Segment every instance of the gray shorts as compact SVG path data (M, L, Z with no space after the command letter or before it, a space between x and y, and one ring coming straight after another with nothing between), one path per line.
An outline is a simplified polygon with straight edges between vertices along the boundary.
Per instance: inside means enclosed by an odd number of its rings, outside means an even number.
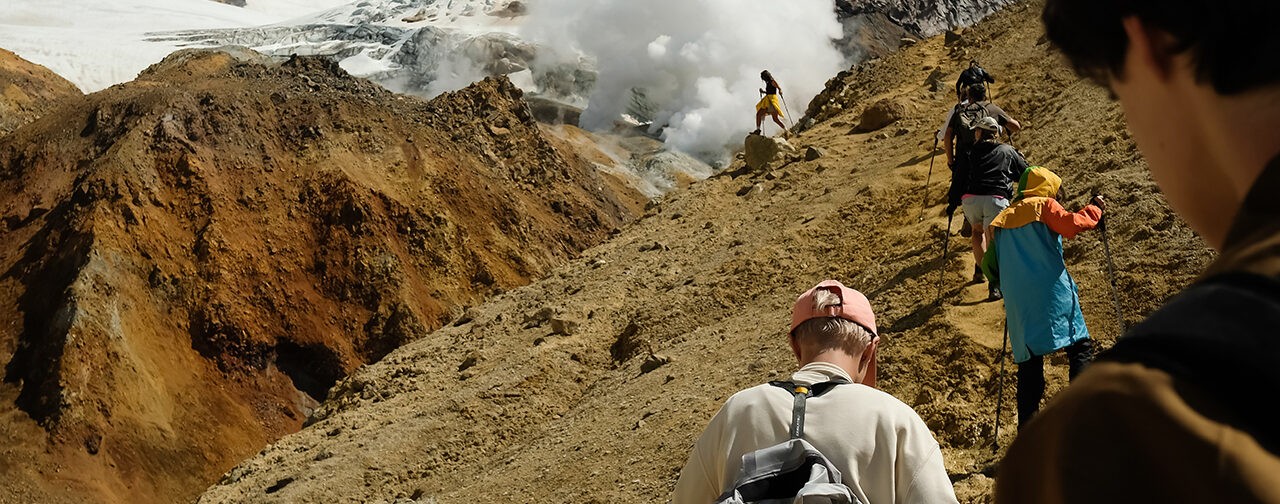
M1002 198L988 195L973 195L963 199L961 204L966 221L972 226L981 224L984 228L992 223L999 213L1009 206L1009 202L1006 198Z

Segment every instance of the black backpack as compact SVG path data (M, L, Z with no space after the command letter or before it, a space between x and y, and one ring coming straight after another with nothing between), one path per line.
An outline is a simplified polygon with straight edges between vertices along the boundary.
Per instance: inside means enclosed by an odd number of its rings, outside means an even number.
M982 83L994 83L995 80L985 69L978 65L974 64L962 71L957 81L957 89L961 89Z

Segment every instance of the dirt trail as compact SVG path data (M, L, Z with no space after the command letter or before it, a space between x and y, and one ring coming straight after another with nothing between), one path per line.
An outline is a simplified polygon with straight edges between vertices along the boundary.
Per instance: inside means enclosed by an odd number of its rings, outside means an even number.
M827 110L795 143L821 148L823 157L744 174L739 167L667 197L624 231L536 283L496 296L454 322L340 382L303 431L280 441L231 471L200 499L204 502L661 502L667 498L694 438L731 392L788 374L795 364L784 339L793 297L823 278L836 278L869 294L882 330L881 387L914 407L936 435L962 502L988 501L995 457L991 450L1001 335L999 304L982 302L986 286L967 284L973 269L966 239L952 236L941 304L936 294L943 228L944 162L935 166L926 218L917 222L935 129L953 100L950 84L973 56L1002 80L995 98L1029 127L1016 141L1032 162L1052 167L1065 178L1072 209L1094 192L1106 192L1114 203L1112 235L1127 321L1136 321L1193 278L1212 255L1161 200L1122 124L1119 108L1100 90L1076 79L1043 42L1035 1L997 15L947 45L940 36L840 75L812 110ZM1066 259L1081 288L1085 316L1104 347L1115 337L1097 233L1087 233L1066 245ZM904 118L881 130L852 134L863 109L884 98L902 103ZM1065 384L1065 365L1051 357L1050 395ZM1003 425L1014 425L1013 408L1006 408ZM1006 447L1014 432L1004 429L999 442ZM1005 380L1006 401L1012 399L1012 380Z

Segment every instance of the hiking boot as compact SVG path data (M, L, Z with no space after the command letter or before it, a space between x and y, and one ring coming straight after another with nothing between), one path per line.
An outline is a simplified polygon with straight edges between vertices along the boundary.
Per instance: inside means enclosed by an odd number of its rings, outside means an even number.
M975 266L973 278L973 283L982 283L986 281L985 276L983 272L980 267Z
M960 233L961 237L970 238L972 235L972 228L966 224L961 228Z
M997 301L1003 299L1003 295L1001 290L997 287L993 286L989 286L989 294L988 301Z
M756 129L749 134L752 135L759 135L762 133L760 129Z

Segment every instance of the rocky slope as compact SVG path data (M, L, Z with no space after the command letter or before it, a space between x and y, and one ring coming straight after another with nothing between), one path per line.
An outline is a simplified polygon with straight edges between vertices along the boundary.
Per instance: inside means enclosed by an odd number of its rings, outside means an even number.
M81 95L79 89L73 84L45 68L30 62L4 49L0 49L0 138L16 129L35 120L56 106L61 100Z
M935 0L915 1L893 0L836 0L837 11L842 19L867 19L873 16L886 18L912 36L921 37L930 37L952 29L970 26L1005 7L1017 2L1017 0Z
M945 31L971 26L1004 7L1014 4L1017 0L929 0L925 1L909 0L835 0L837 15L844 27L845 37L838 44L851 62L860 62L869 58L885 56L897 50L906 41L935 36Z
M398 96L348 75L328 60L299 58L275 65L248 51L216 52L178 52L128 83L66 103L40 120L0 139L0 358L5 364L0 391L0 502L179 502L190 499L227 469L274 439L298 429L332 385L349 373L457 318L463 307L536 278L597 242L640 210L644 197L576 154L559 151L543 136L516 88L504 79L489 79L429 102Z
M1038 20L1040 3L1031 1L994 16L948 44L938 36L834 78L815 109L818 122L794 142L813 153L752 172L736 164L726 173L669 196L623 232L532 285L507 292L467 311L467 315L340 382L301 432L285 438L232 470L199 500L203 503L258 502L660 502L666 500L696 436L729 393L788 373L795 363L784 341L789 307L797 294L823 278L837 278L869 294L883 330L881 386L917 409L942 445L947 466L962 502L988 502L994 469L996 395L1005 394L1000 447L1013 439L1013 379L998 380L1014 366L1000 360L1002 311L998 303L985 303L986 285L966 284L973 268L966 240L952 235L948 256L942 258L944 169L940 161L929 177L933 132L954 99L947 85L974 56L1002 80L995 100L1029 126L1015 141L1033 163L1052 167L1066 179L1067 207L1082 205L1094 191L1108 194L1113 204L1110 229L1124 318L1132 324L1189 281L1213 255L1162 201L1106 92L1076 78L1044 42ZM1080 284L1086 318L1104 347L1117 335L1099 235L1092 231L1067 244L1066 259ZM863 113L880 101L899 114L887 127L858 133ZM1064 361L1052 357L1050 395L1066 385ZM921 214L927 179L930 199Z

